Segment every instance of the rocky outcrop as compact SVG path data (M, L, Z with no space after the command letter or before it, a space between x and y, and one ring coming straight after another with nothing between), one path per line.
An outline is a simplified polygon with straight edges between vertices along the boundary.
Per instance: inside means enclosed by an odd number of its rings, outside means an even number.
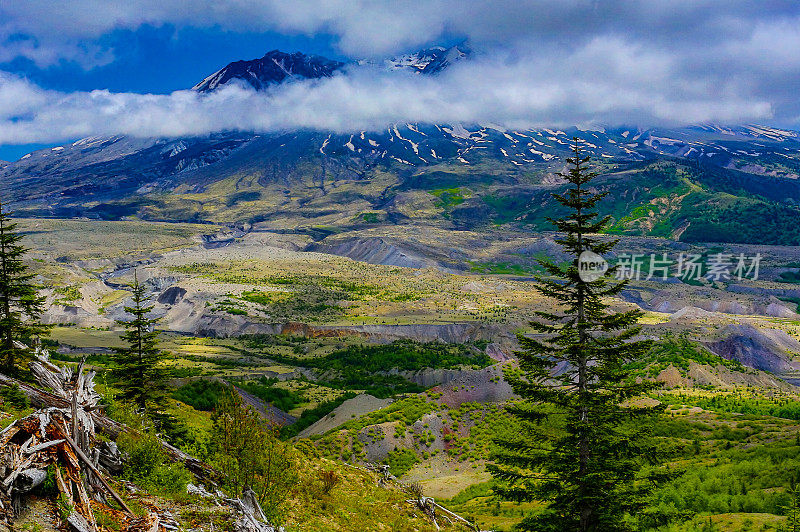
M345 401L331 412L298 434L300 438L318 434L323 434L349 421L355 417L359 417L366 414L385 407L392 403L392 399L380 399L367 394L361 394Z
M709 312L739 315L753 315L796 319L800 318L795 311L795 306L780 299L794 297L797 290L769 290L758 287L751 287L739 285L731 285L722 290L705 287L698 287L688 292L673 288L656 290L645 287L628 288L621 293L622 298L639 306L645 310L673 314L687 308L697 308ZM671 279L672 283L681 283L676 279Z
M429 376L452 377L441 384L433 388L433 392L442 392L440 400L443 404L454 407L466 402L491 403L502 403L515 397L510 385L503 379L503 365L499 364L479 370L461 370L448 374L440 374L436 372L449 370L434 370Z
M305 250L347 257L356 260L373 264L407 267L413 268L440 267L438 262L419 253L393 243L383 238L375 237L367 238L352 238L329 243L323 242L310 244Z
M174 305L177 303L186 295L187 291L186 289L178 286L172 286L160 294L157 299L158 303L169 305Z
M800 361L794 360L800 353L800 343L784 331L773 329L760 329L750 325L737 325L728 325L723 331L724 339L704 344L715 353L724 358L737 361L749 367L778 374L800 370Z
M96 313L76 305L54 305L47 308L46 312L43 313L40 320L43 324L50 325L72 324L81 327L94 327L99 328L108 327L114 325L114 320L101 316Z
M279 427L290 425L296 422L298 419L283 411L271 404L266 402L235 385L234 388L245 404L253 408L262 418Z
M330 337L359 336L380 342L389 342L400 339L409 339L421 342L440 341L448 343L463 343L482 340L495 342L492 354L501 358L503 352L508 352L516 341L510 327L498 325L473 322L440 324L358 325L312 325L298 322L276 323L257 322L246 316L214 313L207 310L203 299L186 296L166 313L166 321L169 325L169 329L201 336L216 337L228 337L249 334L290 334L311 337Z
M374 339L390 341L398 339L409 339L422 342L435 341L440 341L448 343L463 343L480 340L493 341L513 340L513 334L505 327L497 325L474 322L466 323L381 325L365 325L336 327L326 326L312 327L318 331L346 331L352 334L359 334Z
M625 299L636 304L645 309L665 313L678 313L686 309L700 309L707 312L714 312L737 315L753 315L773 317L791 318L795 319L799 316L784 303L774 298L762 301L750 301L722 300L718 299L718 294L710 294L705 298L694 298L683 300L677 299L672 295L657 295L648 302L627 293Z
M688 371L681 370L671 365L661 371L655 379L659 382L664 383L667 388L692 388L696 386L704 386L708 385L725 388L731 388L741 386L751 386L769 389L796 391L795 387L772 374L760 371L737 372L720 364L713 366L691 362Z

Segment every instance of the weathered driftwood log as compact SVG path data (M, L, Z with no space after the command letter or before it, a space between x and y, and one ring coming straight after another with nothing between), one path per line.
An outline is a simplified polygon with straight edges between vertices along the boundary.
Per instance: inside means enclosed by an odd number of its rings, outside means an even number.
M128 532L158 532L159 526L159 520L158 515L154 512L150 512L148 515L142 518L133 520L128 524Z
M123 469L123 460L120 452L115 442L102 441L96 448L97 454L96 462L110 473L115 474L121 473Z
M73 379L81 391L77 394L79 406L78 413L85 426L90 425L115 441L120 434L128 430L127 426L112 419L103 414L98 405L100 396L94 392L93 378L94 372L83 373L81 364L75 380L71 372L63 371L46 360L44 351L32 365L38 368L35 374L38 382L44 385L50 382L57 382L58 393L52 393L17 380L0 373L0 386L10 387L16 385L28 398L33 406L44 408L53 407L63 409L72 409L72 397L64 383ZM208 465L162 440L162 447L170 458L174 461L183 463L188 470L206 483L217 484L221 478L221 474ZM4 437L0 434L0 445Z
M3 431L4 452L2 456L3 476L0 482L0 498L2 509L2 517L6 522L17 513L24 495L43 482L47 475L45 470L52 464L56 464L55 472L57 487L71 503L82 519L73 518L76 523L85 521L90 532L96 529L88 492L86 491L79 462L69 446L68 438L62 417L69 417L73 414L69 409L45 408L16 421ZM66 476L61 475L62 467Z
M22 471L17 477L14 484L14 490L18 493L27 493L44 482L47 476L46 471L34 468L30 468Z
M35 360L30 363L31 369L41 387L32 386L0 374L0 386L17 386L40 410L14 422L0 433L0 520L5 522L14 517L21 505L22 497L44 481L47 476L46 469L53 464L56 486L66 504L73 509L66 521L75 532L96 532L98 528L92 507L92 499L104 503L106 493L117 502L127 515L120 514L127 522L127 531L158 532L158 515L152 514L137 520L125 502L113 489L99 468L101 464L109 470L120 470L122 462L116 446L109 443L98 444L95 431L99 428L115 438L128 428L108 418L98 409L100 397L94 389L94 371L84 371L83 360L74 372L68 367L62 368L51 363L46 351L37 346ZM165 446L168 454L191 465L193 470L207 472L207 466L171 446ZM107 507L110 512L117 511Z
M133 516L133 513L124 501L111 487L103 477L99 470L94 465L91 461L67 433L66 429L62 427L60 423L56 423L58 429L77 456L77 457L81 459L88 468L96 477L114 499L129 515Z
M254 492L248 488L243 494L241 498L233 499L227 499L224 501L238 513L238 517L234 524L234 528L235 532L278 532L278 529L269 524L257 499Z
M480 529L474 524L435 502L434 498L421 495L415 499L410 499L405 501L415 506L431 518L437 530L441 529L436 519L437 515L437 511L441 513L444 518L452 524L453 520L477 532Z
M378 485L389 487L393 483L407 492L414 495L415 499L407 499L406 502L416 507L431 518L437 530L440 529L437 519L437 511L441 512L440 517L443 517L452 525L454 520L461 525L477 532L479 532L479 528L473 523L467 520L435 502L433 498L424 496L418 484L405 484L399 481L395 476L390 473L388 465L367 463L362 466L344 463L345 466L364 472L378 474Z
M72 511L67 518L67 522L70 526L73 531L77 532L93 532L93 529L86 518L76 511Z
M70 405L68 400L51 393L4 375L0 373L0 386L9 387L18 386L21 392L25 394L33 406L40 407L47 407L68 408Z
M2 476L0 480L0 519L6 522L16 514L22 496L44 481L47 475L45 470L52 464L56 465L54 472L56 485L67 505L73 508L72 515L68 516L67 523L75 530L81 532L95 532L97 528L92 507L92 499L103 501L99 493L106 492L125 510L127 519L133 519L134 515L125 502L106 481L102 473L71 436L69 428L77 435L84 435L88 444L94 444L94 433L83 424L82 418L72 409L45 408L18 420L2 431L2 439L5 443L0 461ZM69 423L76 418L80 419L78 424Z

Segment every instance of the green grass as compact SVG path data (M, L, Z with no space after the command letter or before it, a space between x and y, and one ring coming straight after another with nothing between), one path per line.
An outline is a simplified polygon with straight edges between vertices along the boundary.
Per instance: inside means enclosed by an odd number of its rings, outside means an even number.
M410 470L419 460L416 453L410 449L397 449L388 453L387 457L384 461L385 464L389 465L390 472L394 475L400 477Z
M432 190L429 192L439 199L434 206L447 210L462 204L465 200L465 197L460 188L445 188Z
M478 273L488 274L527 275L537 274L542 272L542 268L537 266L527 266L515 263L502 261L498 262L491 261L487 262L476 262L470 261L470 271Z
M355 420L349 421L337 430L357 431L365 427L391 421L399 421L406 425L410 425L421 418L426 414L437 411L440 407L435 403L431 402L423 395L418 395L397 401L388 406L383 409L367 414Z
M123 221L36 219L17 219L21 233L25 236L24 242L27 247L61 261L86 260L112 258L162 252L196 244L195 235L217 232L218 227L210 225L132 221Z
M274 379L269 379L264 376L259 379L254 381L249 381L239 384L239 387L268 403L286 412L288 412L296 407L296 406L305 402L303 395L286 389L274 386L278 381Z
M670 366L673 366L684 372L688 371L691 363L703 364L713 366L721 365L733 371L745 373L751 371L737 361L725 359L698 345L685 338L667 335L664 339L655 343L649 353L641 359L627 365L626 369L631 372L631 378L643 377L654 378L663 370Z
M363 390L378 397L388 397L397 393L422 392L423 388L406 380L398 375L385 375L387 370L416 371L427 368L451 369L463 366L482 368L491 364L491 359L474 346L436 342L422 343L406 340L399 340L386 345L353 345L335 351L323 357L310 358L272 353L263 354L278 362L289 365L316 369L321 374L326 385L343 389L356 389ZM268 346L270 341L266 338L267 346L261 343L263 337L255 336L248 338L248 348L262 350Z
M53 327L50 332L50 338L58 343L77 348L106 348L119 347L123 346L123 342L120 340L119 331L59 326L60 327Z
M173 392L172 397L177 400L189 405L198 410L205 411L212 411L216 406L220 397L224 392L227 386L217 381L203 380L196 380L184 385Z
M244 268L240 271L230 271L209 263L174 267L176 271L202 276L219 282L263 286L264 290L246 290L236 297L238 302L229 297L215 304L215 310L236 314L243 314L247 312L243 307L244 302L254 304L273 321L290 321L323 322L344 316L348 302L365 301L411 301L419 298L420 294L414 292L392 290L373 284L358 282L329 275L307 274L259 275Z
M782 272L777 280L778 282L796 284L800 284L800 270L796 271L786 271Z
M756 416L767 416L789 420L800 421L800 400L792 396L770 396L752 391L748 393L743 391L729 394L720 393L708 395L680 395L668 394L664 396L663 401L671 405L685 404L720 413L732 413Z
M338 398L320 403L314 407L303 411L297 421L294 424L281 428L281 438L290 438L295 436L307 428L333 411L345 401L356 396L352 391L341 395Z
M55 302L61 304L68 304L75 301L81 299L80 286L70 285L68 286L57 287L53 290L58 297L56 298Z

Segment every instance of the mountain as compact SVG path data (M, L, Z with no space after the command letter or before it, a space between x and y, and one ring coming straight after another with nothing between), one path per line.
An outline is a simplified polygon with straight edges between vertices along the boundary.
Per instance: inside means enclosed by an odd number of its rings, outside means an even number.
M277 50L272 50L259 59L235 61L212 74L194 86L192 90L206 93L232 82L242 82L258 90L263 90L271 86L294 80L318 79L330 77L347 64L315 55L307 55L300 52L288 53ZM385 66L391 70L398 70L402 69L424 74L437 74L452 64L468 57L471 53L468 46L463 43L449 48L435 47L419 51L415 53L397 57L385 61Z
M262 223L275 229L308 231L317 235L321 226L333 231L343 227L422 223L447 229L475 229L521 225L535 230L549 227L546 218L557 213L549 194L562 184L556 173L563 168L573 138L579 138L603 175L597 184L611 195L602 207L613 219L613 232L697 241L719 241L800 245L795 222L800 212L800 135L793 131L757 125L730 127L710 124L684 128L546 128L518 130L487 124L408 124L394 124L382 130L336 134L319 131L288 131L269 133L228 132L180 139L115 137L85 138L71 144L34 152L0 169L0 188L20 215L116 219L129 216L172 221ZM233 62L194 87L204 93L236 80L260 89L293 80L326 78L343 68L345 64L320 57L271 51L259 60ZM432 48L384 62L385 68L406 69L421 75L436 74L455 62L469 59L468 47Z
M425 67L421 72L425 74L435 74L440 72L457 62L467 59L471 55L471 51L469 48L462 44L450 48L435 56Z
M307 55L299 52L288 53L277 50L272 50L259 59L232 62L195 85L192 89L201 92L210 92L221 86L236 80L243 82L258 90L263 90L269 86L279 84L292 79L317 79L331 76L344 65L344 63L314 55Z
M417 73L426 74L435 74L441 72L449 66L459 61L466 59L471 56L471 51L467 44L463 43L448 48L440 47L435 47L424 49L414 53L395 57L385 61L385 65L391 70L410 70Z

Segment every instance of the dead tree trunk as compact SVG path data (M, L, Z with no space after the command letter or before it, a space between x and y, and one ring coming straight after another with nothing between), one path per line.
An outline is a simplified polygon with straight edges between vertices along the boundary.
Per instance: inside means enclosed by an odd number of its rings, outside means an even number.
M57 391L52 393L22 382L10 377L0 374L0 386L10 387L16 385L26 395L33 406L41 408L49 408L72 409L72 399L64 388L63 379L72 377L71 373L50 363L40 354L35 362L31 362L31 368L39 383ZM76 395L78 403L93 427L113 440L117 439L121 433L130 430L127 426L110 418L103 413L98 404L100 397L94 390L93 379L95 372L82 373L83 363L81 363L77 375L81 385L81 392ZM161 441L162 448L173 461L183 463L188 470L205 482L215 484L221 479L221 474L208 465L164 441ZM51 387L50 382L56 385Z
M0 374L0 386L17 386L40 410L13 423L0 432L0 522L8 523L15 516L22 497L47 478L46 469L54 464L55 483L65 504L72 510L66 521L77 532L97 532L97 526L92 507L92 499L104 503L106 493L127 513L128 530L158 529L158 516L154 514L136 520L124 500L115 492L100 469L102 464L110 470L121 470L121 459L115 445L96 440L96 429L115 439L129 428L103 415L99 407L100 396L94 389L94 371L84 371L84 362L80 363L75 371L68 367L60 367L51 363L46 351L37 346L35 360L29 364L40 388ZM162 441L163 449L173 460L183 462L188 469L206 481L215 481L221 477L213 468Z

